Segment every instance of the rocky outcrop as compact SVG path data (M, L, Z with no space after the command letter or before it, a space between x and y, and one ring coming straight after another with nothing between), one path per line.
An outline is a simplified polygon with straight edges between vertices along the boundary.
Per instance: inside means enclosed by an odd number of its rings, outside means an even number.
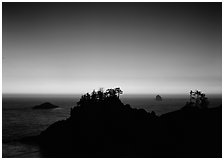
M162 97L159 95L157 95L156 98L157 101L162 101Z
M149 113L142 109L133 109L129 104L125 105L120 101L118 97L114 96L99 100L84 102L79 106L74 107L71 111L71 115L65 120L59 121L51 125L37 137L35 137L38 143L40 144L42 153L45 157L87 157L124 157L128 158L133 157L221 157L222 147L222 124L221 107L210 109L184 109L174 112L165 114L159 117L153 112Z
M57 108L59 107L48 102L38 105L34 106L33 109L50 109Z

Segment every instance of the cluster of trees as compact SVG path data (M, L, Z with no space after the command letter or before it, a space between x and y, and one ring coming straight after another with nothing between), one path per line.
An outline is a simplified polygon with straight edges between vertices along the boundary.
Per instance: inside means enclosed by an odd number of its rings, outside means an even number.
M119 88L109 89L108 89L104 92L103 88L101 88L97 91L93 90L91 94L87 93L81 96L81 98L79 102L77 102L77 105L80 106L84 103L87 102L91 102L89 101L94 102L101 101L109 97L115 97L119 98L120 94L123 94L123 91L118 87Z
M193 106L201 108L207 108L209 103L208 100L209 99L205 97L205 94L200 91L196 90L193 92L191 89L190 94L190 105Z

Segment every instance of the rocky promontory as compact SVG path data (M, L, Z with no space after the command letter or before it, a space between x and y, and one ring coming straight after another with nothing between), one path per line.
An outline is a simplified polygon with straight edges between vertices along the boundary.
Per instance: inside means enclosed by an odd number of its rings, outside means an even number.
M67 119L56 122L51 125L38 136L34 138L40 146L43 157L81 157L85 158L92 157L98 158L100 157L109 158L113 157L128 158L144 158L155 157L160 158L167 157L172 158L176 157L183 158L189 158L221 157L222 149L222 117L221 106L216 108L201 108L197 106L192 102L187 104L183 109L173 112L158 116L153 112L149 113L142 109L133 109L130 105L122 103L119 98L120 91L111 89L107 92L98 91L91 94L88 93L82 96L80 100L75 107L71 109L70 115Z

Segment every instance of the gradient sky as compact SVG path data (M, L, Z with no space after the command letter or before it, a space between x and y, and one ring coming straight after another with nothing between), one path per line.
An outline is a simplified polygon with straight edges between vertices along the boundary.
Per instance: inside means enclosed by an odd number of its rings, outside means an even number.
M3 78L3 93L84 93L100 87L108 88L121 87L125 94L132 93L139 94L156 93L160 94L165 93L187 93L192 89L198 89L206 93L222 93L222 86L222 13L221 3L3 3L3 70L2 74Z

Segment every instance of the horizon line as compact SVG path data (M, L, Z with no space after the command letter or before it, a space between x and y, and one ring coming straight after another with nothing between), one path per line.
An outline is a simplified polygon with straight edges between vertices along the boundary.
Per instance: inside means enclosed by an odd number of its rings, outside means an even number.
M4 95L82 95L87 93L2 93L2 97ZM160 93L156 92L158 93L127 93L121 94L121 96L126 95L187 95L190 93ZM221 95L222 97L222 93L204 93L207 95ZM89 93L91 93L90 91Z

